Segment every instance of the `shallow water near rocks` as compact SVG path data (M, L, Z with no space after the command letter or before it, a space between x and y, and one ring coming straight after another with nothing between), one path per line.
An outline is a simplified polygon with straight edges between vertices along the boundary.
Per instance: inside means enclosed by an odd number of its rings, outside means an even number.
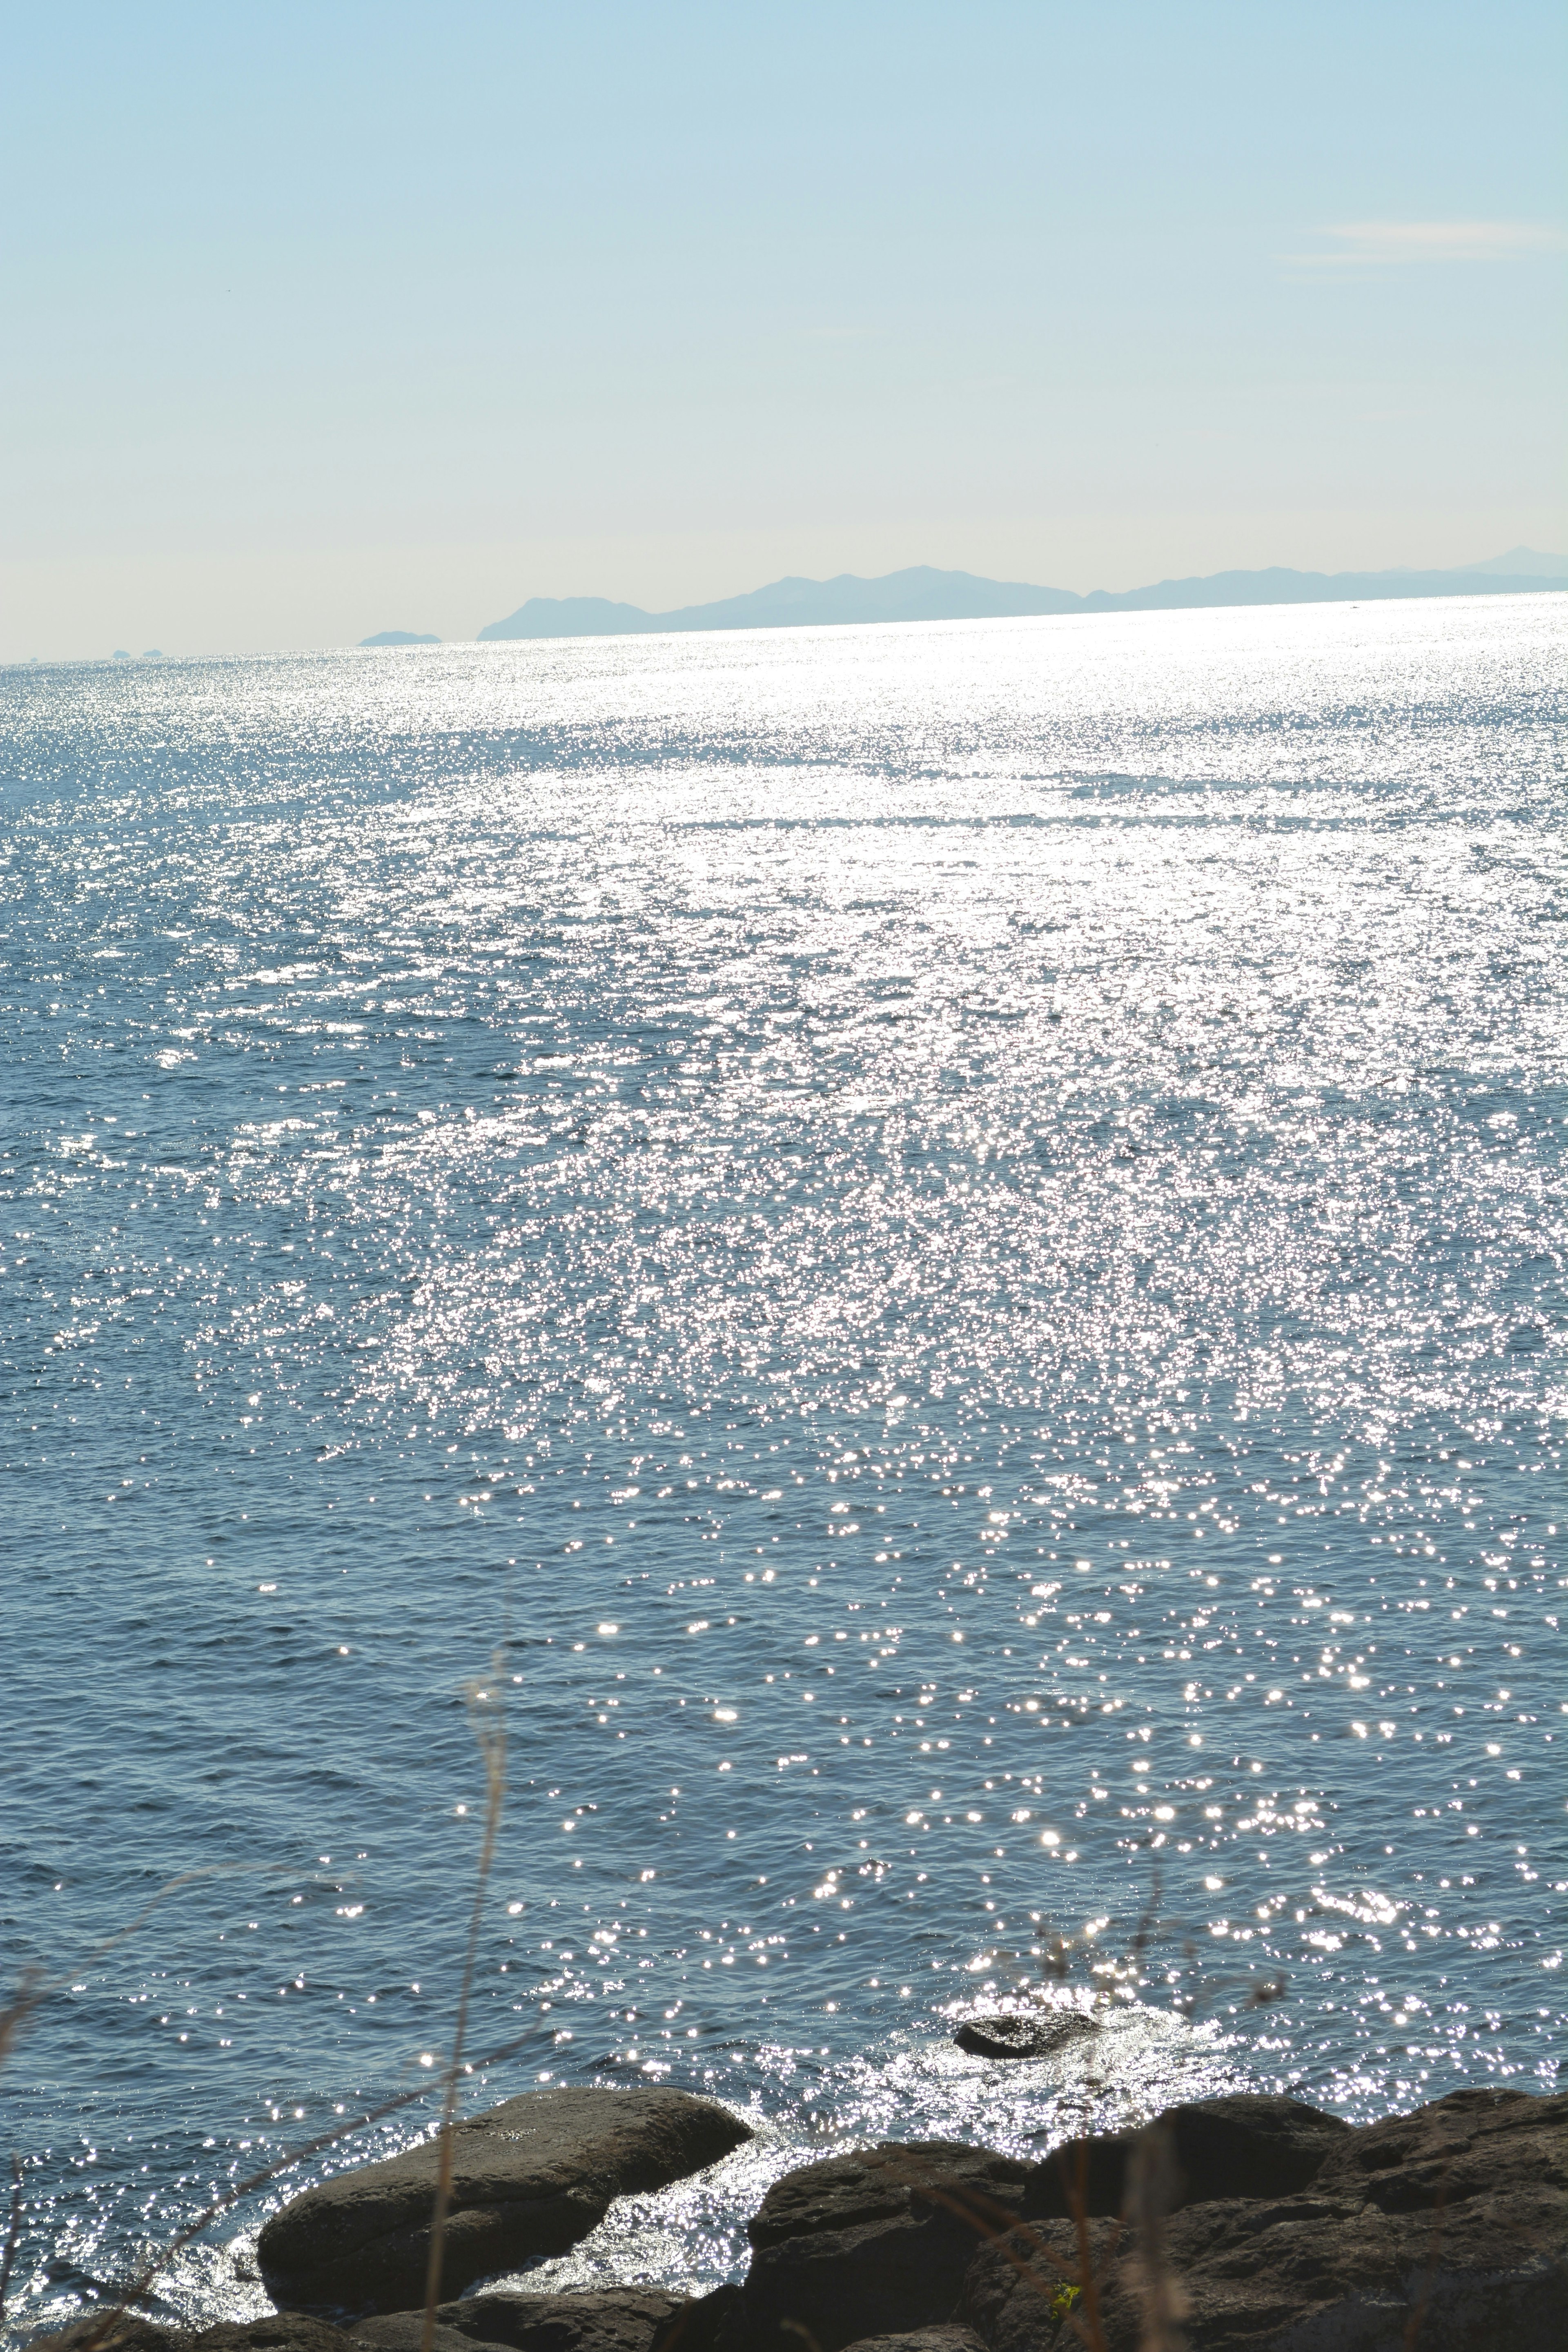
M1525 598L320 656L2 673L6 1710L0 1960L62 1972L5 2070L5 2134L26 2159L15 2325L61 2319L252 2169L437 2073L456 2004L485 1796L463 1686L507 1718L508 1804L481 1926L465 2095L474 2105L542 2082L669 2080L736 2103L763 2132L709 2179L626 2203L539 2284L641 2276L710 2284L744 2262L743 2221L777 2170L858 2137L969 2137L1020 2150L1230 2082L1287 2087L1359 2120L1478 2080L1551 2087L1562 2054L1565 1034L1562 598ZM165 2276L166 2307L205 2318L266 2308L245 2249L286 2189L432 2126L427 2095L244 2201ZM1019 1984L1108 2010L1096 2041L1016 2066L953 2050L954 2016L1017 2000Z

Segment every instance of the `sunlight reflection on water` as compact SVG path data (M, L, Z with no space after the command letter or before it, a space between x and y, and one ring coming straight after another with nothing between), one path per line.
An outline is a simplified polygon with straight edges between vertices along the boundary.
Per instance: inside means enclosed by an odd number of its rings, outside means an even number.
M16 1765L0 1795L15 1871L4 1955L73 1963L176 1871L220 1867L77 1975L26 2040L7 2084L31 2170L23 2315L54 2315L261 2156L410 2080L447 2030L481 1795L459 1685L507 1642L513 1795L492 1906L476 2048L528 2038L475 2098L548 2079L684 2081L764 2116L768 2135L707 2181L620 2209L558 2275L721 2275L764 2176L848 2135L957 2133L1024 2147L1097 2114L1233 2078L1282 2084L1362 2116L1480 2076L1551 2080L1560 2038L1563 1308L1561 599L1530 598L7 672L5 1295ZM1101 2059L997 2068L950 2048L953 2009L1010 1998L1059 1931L1086 2000L1152 1905L1158 1920ZM258 2294L220 2253L194 2252L169 2289L178 2309L243 2312ZM418 2105L370 2137L397 2146L430 2121Z

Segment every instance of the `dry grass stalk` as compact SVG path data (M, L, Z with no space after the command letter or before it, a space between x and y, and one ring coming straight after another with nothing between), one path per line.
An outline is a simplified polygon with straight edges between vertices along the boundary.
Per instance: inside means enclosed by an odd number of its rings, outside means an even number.
M340 2124L282 2155L217 2198L161 2250L102 2315L102 2327L85 2338L76 2352L100 2352L114 2340L113 2328L132 2306L144 2302L153 2282L181 2252L226 2211L291 2168L429 2095L429 2084L424 2083L391 2097L349 2123ZM526 2034L489 2053L473 2064L480 2070L489 2069L517 2054L532 2037Z
M1037 2231L999 2202L969 2187L957 2195L942 2188L940 2175L920 2158L901 2158L892 2149L879 2152L879 2166L914 2189L924 2200L951 2213L985 2241L996 2243L1005 2260L1053 2305L1059 2301L1063 2288L1084 2299L1090 2332L1075 2317L1071 2322L1094 2352L1105 2352L1087 2230L1087 2158L1082 2155L1071 2179L1061 2164L1075 2227L1077 2260L1066 2258L1047 2245ZM1106 2260L1113 2258L1121 2225L1115 2225ZM1045 2265L1049 2279L1041 2276L1036 2264ZM803 2334L795 2322L782 2324Z
M1165 2249L1164 2222L1177 2194L1174 2155L1168 2135L1156 2125L1139 2135L1131 2152L1122 2219L1112 2229L1097 2267L1090 2241L1087 2147L1058 2149L1057 2158L1075 2239L1076 2261L1067 2263L1028 2230L996 2212L1003 2227L991 2230L973 2219L982 2235L1005 2239L1001 2249L1009 2262L1047 2298L1054 2287L1037 2273L1036 2261L1044 2262L1054 2278L1076 2288L1075 2305L1062 2314L1062 2326L1094 2352L1106 2352L1107 2342L1100 2305L1101 2284L1119 2250L1124 2221L1131 2220L1137 2231L1142 2323L1140 2352L1183 2352L1185 2298ZM1121 1958L1095 1964L1119 1986L1143 1981L1145 1957L1162 1925L1162 1877L1156 1862L1151 1891ZM1055 1932L1029 1949L1044 1979L1065 1984L1071 1977L1074 1939ZM1281 1976L1248 1979L1246 2006L1262 2008L1286 1997L1287 1980ZM1208 1977L1177 2005L1190 2018L1203 1998L1211 1998L1233 1979ZM1413 2352L1420 2311L1414 2315L1405 2352ZM1198 1959L1197 1948L1189 1939L1183 1948L1189 1963ZM1014 2251L1020 2237L1031 2245L1029 2256Z
M469 1720L484 1765L487 1789L484 1829L451 2050L447 2068L437 2192L433 2208L422 2335L422 2352L432 2352L440 2285L444 2237L452 2191L453 2129L471 1991L485 1901L504 1803L506 1786L506 1731L501 1699L503 1657L498 1652L489 1685L472 1684L466 1696Z
M434 2207L424 2329L424 2352L430 2352L439 2284L442 2241L451 2197L452 2129L462 2073L490 2069L521 2052L531 2037L524 2034L465 2068L463 2056L484 1904L504 1803L506 1744L500 1700L502 1654L496 1654L491 1678L470 1685L465 1696L468 1716L485 1767L487 1792L484 1829L451 2050L445 2068L440 2168ZM161 2249L106 2310L78 2352L106 2352L129 2310L144 2303L154 2282L184 2249L234 2206L288 2170L428 2095L429 2083L423 2082L279 2157L215 2200ZM134 1916L93 1948L73 1974L94 1965L140 1927L158 1905L181 1888L205 1878L264 1870L287 1874L287 1864L234 1864L184 1872L160 1887ZM0 2063L12 2049L29 2018L68 1979L30 1969L0 2014ZM0 2268L0 2317L19 2239L22 2201L22 2168L14 2156L10 2224Z
M1138 2136L1129 2165L1128 2202L1138 2236L1143 2316L1140 2352L1185 2352L1181 2323L1187 2301L1168 2260L1163 2224L1175 2200L1177 2187L1175 2155L1170 2131L1157 2122Z
M0 2257L0 2322L4 2319L5 2300L19 2239L22 2203L23 2172L19 2156L14 2151L11 2158L13 2189L6 2238L3 2253Z

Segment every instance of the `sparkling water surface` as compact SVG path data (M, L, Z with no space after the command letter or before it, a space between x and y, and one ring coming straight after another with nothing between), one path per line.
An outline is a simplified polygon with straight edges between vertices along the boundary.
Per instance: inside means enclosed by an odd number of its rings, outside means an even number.
M26 2196L12 2324L56 2323L274 2155L436 2075L451 2030L485 1802L465 1688L507 1725L508 1802L481 1925L465 2097L478 2105L540 2082L669 2080L740 2105L761 2136L704 2180L631 2201L538 2282L726 2276L766 2179L857 2136L952 2134L1038 2153L1070 2127L1231 2082L1282 2086L1362 2118L1478 2080L1551 2087L1563 2047L1565 1055L1563 598L1546 596L30 669L4 673L4 1746L0 1963L48 1979L0 2076ZM298 2184L430 2128L431 2094L243 2201L164 2275L162 2305L192 2316L259 2312L254 2228ZM952 2020L1020 1989L1107 2011L1100 2039L1022 2068L958 2053Z

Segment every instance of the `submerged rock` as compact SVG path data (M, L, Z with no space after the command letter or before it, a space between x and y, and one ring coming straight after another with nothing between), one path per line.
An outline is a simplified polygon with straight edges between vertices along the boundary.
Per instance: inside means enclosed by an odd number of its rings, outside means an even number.
M595 2227L617 2195L656 2189L708 2166L752 2136L749 2127L719 2104L677 2089L560 2088L528 2092L459 2124L454 2132L452 2202L443 2244L442 2282L448 2294L474 2281L568 2249ZM434 2137L395 2157L345 2172L307 2190L268 2221L258 2242L262 2277L279 2301L340 2311L398 2313L422 2305L440 2145Z
M952 2036L957 2046L973 2054L996 2059L1029 2059L1050 2055L1094 2035L1099 2030L1095 2021L1080 2012L1065 2010L1058 2012L1006 2013L972 2017L960 2024Z

